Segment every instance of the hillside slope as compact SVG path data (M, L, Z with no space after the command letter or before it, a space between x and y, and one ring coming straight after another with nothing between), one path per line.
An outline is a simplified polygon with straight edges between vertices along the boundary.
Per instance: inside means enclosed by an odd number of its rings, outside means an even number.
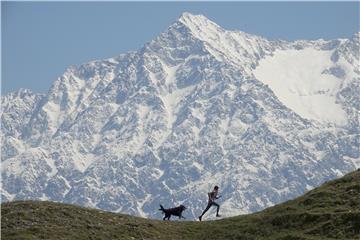
M360 169L339 179L328 182L298 198L253 214L240 216L214 221L196 222L186 221L182 222L176 221L170 221L152 220L58 203L47 202L20 201L1 204L2 222L1 229L3 239L141 239L257 239L360 239Z

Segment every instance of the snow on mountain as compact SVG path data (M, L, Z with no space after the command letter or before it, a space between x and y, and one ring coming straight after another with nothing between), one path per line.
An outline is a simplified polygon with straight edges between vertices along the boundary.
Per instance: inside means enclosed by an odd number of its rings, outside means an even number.
M360 166L359 153L359 67L359 34L350 39L306 41L271 41L239 31L227 31L203 16L185 13L165 31L138 51L126 53L116 57L71 67L55 81L46 95L36 95L24 90L2 97L1 124L2 158L2 200L27 199L43 199L80 204L112 211L159 218L158 205L171 206L182 203L188 207L186 214L189 218L200 214L207 201L206 193L216 184L220 186L223 217L256 211L297 196L327 180L344 174Z
M346 125L347 115L341 104L337 102L337 94L345 81L351 81L356 75L350 64L343 59L334 64L331 58L333 51L322 51L310 48L300 50L281 50L274 52L272 56L267 57L261 60L254 72L255 77L271 88L280 101L301 116L307 119L315 120L326 123L334 123L338 125Z

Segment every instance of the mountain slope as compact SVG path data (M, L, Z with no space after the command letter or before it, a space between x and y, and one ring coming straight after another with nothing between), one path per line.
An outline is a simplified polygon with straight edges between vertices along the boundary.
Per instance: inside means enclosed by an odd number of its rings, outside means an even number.
M360 239L360 169L339 179L326 183L320 187L313 190L298 198L267 209L258 213L214 221L201 222L177 221L172 222L146 219L125 215L106 212L85 208L57 203L24 201L5 203L1 204L2 212L2 236L7 239L88 239L92 238L97 239L210 239L327 239Z
M242 32L226 30L202 16L185 13L162 33L137 51L126 53L116 57L71 67L53 83L47 94L30 101L24 96L21 101L31 104L2 108L1 116L2 168L2 200L33 199L57 201L142 216L155 216L154 210L160 201L166 205L195 203L189 215L196 216L206 201L206 194L215 184L219 185L223 198L223 216L229 216L257 211L295 197L327 180L340 176L360 166L359 149L359 74L358 67L359 35L349 39L284 42L269 40ZM316 61L309 61L307 67L297 67L296 75L287 80L289 72L282 60L293 63L310 51ZM279 69L276 80L264 78L270 65ZM326 107L315 103L312 99L325 99ZM320 107L332 111L312 112ZM6 95L1 101L12 106ZM322 78L309 78L313 73ZM279 83L286 90L279 92ZM313 101L300 101L305 98Z

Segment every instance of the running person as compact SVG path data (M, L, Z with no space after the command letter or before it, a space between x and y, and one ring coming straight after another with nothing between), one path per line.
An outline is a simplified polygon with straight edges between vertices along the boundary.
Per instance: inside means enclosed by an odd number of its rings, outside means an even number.
M208 193L208 204L204 211L203 212L199 217L199 220L202 221L202 218L205 213L209 210L211 206L216 206L217 208L217 210L216 217L220 217L219 213L220 205L214 201L222 196L217 197L219 187L217 186L215 186L213 190L213 191Z

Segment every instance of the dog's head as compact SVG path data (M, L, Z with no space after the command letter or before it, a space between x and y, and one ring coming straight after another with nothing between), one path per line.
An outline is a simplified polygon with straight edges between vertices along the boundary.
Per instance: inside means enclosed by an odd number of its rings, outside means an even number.
M179 206L182 211L183 211L187 208L183 205L181 205Z

